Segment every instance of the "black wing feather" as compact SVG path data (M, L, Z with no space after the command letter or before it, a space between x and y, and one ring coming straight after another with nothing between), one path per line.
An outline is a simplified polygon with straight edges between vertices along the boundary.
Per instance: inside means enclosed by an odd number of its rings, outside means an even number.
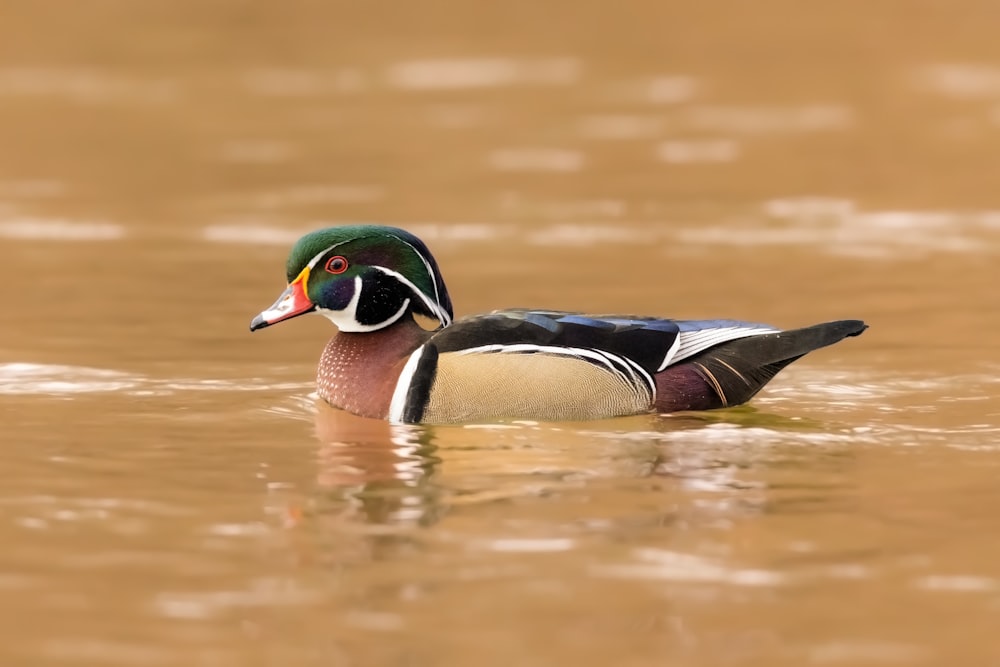
M519 310L504 310L460 320L436 333L431 340L440 353L452 352L488 345L529 344L547 346L570 347L599 350L629 359L651 374L655 373L679 334L679 327L673 321L653 318L605 317L555 311Z

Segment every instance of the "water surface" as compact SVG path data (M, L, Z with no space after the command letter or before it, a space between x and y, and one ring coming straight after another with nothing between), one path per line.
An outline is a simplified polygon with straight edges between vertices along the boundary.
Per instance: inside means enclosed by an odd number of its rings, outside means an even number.
M1000 210L994 174L1000 142L1000 54L995 37L996 11L980 3L799 3L772 0L739 10L726 3L628 3L612 11L565 3L284 3L47 3L5 2L0 32L0 279L6 287L0 353L4 485L0 493L0 663L22 665L758 665L989 664L1000 660L995 634L1000 611L1000 355L997 280ZM751 405L725 411L578 423L400 427L353 418L315 402L311 377L331 326L320 318L302 318L251 336L246 325L282 289L284 256L298 235L315 227L360 220L402 225L426 240L438 258L460 315L517 306L752 320L791 327L851 316L871 323L866 334L809 356L781 374Z

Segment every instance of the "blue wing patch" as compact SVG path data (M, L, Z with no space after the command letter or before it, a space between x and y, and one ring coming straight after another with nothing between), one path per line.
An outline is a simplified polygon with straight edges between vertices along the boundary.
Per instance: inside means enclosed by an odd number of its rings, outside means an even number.
M744 329L765 329L773 332L773 327L767 325L736 320L720 319L714 319L712 320L683 320L673 321L678 327L681 332L688 332L699 331L709 329L721 329L725 328Z

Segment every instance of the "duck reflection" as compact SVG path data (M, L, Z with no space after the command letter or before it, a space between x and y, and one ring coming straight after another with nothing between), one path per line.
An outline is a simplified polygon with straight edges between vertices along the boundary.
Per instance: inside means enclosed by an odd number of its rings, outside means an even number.
M384 421L359 417L317 401L315 425L316 435L319 442L317 484L335 508L327 507L343 519L369 524L404 526L423 526L435 523L441 514L440 489L432 480L440 460L434 455L433 432L429 427L390 424Z

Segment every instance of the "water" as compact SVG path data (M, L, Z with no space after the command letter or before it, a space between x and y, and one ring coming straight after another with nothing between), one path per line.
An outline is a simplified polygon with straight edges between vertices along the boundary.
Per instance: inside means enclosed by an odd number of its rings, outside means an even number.
M994 633L1000 609L1000 456L1000 303L996 290L1000 219L994 174L1000 141L1000 64L993 8L966 3L800 4L774 0L743 9L717 3L630 3L613 11L560 2L472 5L450 1L395 4L94 3L49 5L7 0L0 27L0 277L6 287L0 343L0 438L5 475L0 497L0 663L21 665L663 665L989 664L1000 659ZM515 306L744 319L791 327L845 317L866 319L869 331L792 365L749 406L714 413L640 417L588 423L399 427L350 417L317 403L311 395L315 364L331 328L322 318L302 318L251 336L246 324L282 288L284 255L300 233L322 225L362 220L405 226L428 242L440 263L459 315Z

